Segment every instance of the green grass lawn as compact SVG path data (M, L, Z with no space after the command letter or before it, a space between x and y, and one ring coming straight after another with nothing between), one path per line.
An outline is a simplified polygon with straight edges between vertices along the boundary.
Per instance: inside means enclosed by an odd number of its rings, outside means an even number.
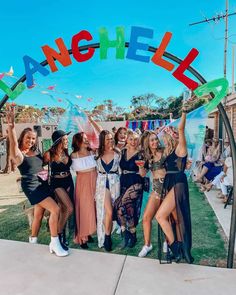
M220 228L214 213L204 196L193 183L189 183L192 221L193 244L192 253L195 259L194 263L215 266L219 265L223 266L226 260L227 252L224 239L222 236ZM0 239L5 239L21 241L28 241L29 229L27 218L23 211L22 204L2 207L8 209L0 214ZM121 239L115 232L112 237L113 241L113 249L112 253L137 256L143 245L143 239L142 224L140 223L137 229L137 235L138 241L135 247L131 249L129 248L122 250L120 249ZM157 223L153 220L152 243L154 247L148 258L152 258L156 259L157 255ZM46 229L46 224L43 222L39 237L39 243L45 244L49 244L50 236ZM105 250L97 248L97 242L88 245L90 250L103 252ZM73 248L80 248L73 243L73 232L70 235L70 247Z

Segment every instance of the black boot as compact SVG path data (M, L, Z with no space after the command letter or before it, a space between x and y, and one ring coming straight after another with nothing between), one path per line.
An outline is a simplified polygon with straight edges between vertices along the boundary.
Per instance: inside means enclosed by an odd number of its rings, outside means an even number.
M112 244L111 235L106 235L105 233L104 248L105 250L109 252L112 250Z
M133 233L129 232L128 231L129 235L130 239L129 238L128 246L129 248L133 248L135 245L137 241L136 232Z
M183 257L186 261L187 263L192 264L194 262L194 258L192 256L190 252L190 250L188 250L183 247L182 248L182 253Z
M123 231L121 232L122 240L121 249L123 249L127 247L130 239L130 234L128 230Z
M94 243L94 240L92 236L90 234L88 237L88 243Z
M68 251L69 250L68 246L63 243L63 234L61 233L59 233L58 236L60 243L62 247L65 251Z
M69 243L66 237L66 230L65 227L62 233L62 238L63 244L67 246L68 248L69 244Z
M175 241L170 245L169 246L174 256L175 262L178 263L179 263L182 257L182 251L181 242Z
M81 246L80 247L83 249L89 249L88 245L86 244L88 243L83 243L79 245Z

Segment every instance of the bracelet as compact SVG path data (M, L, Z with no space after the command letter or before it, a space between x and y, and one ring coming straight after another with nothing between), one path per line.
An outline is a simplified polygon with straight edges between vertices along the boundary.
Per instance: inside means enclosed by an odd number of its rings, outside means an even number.
M186 110L182 110L182 113L188 113L188 111Z

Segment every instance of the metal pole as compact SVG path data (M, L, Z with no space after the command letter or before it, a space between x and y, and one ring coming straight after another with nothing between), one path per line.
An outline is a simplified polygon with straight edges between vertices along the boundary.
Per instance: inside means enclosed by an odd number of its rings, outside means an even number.
M220 103L218 106L219 113L223 116L222 117L229 140L232 153L233 171L234 180L233 181L233 186L236 188L236 146L234 138L233 133L229 120L222 104ZM236 225L236 190L235 188L233 195L233 201L231 219L230 233L229 242L227 265L228 268L233 268L234 250L235 241ZM202 84L205 84L207 81L202 77L200 73L196 71L193 67L188 67L188 71L194 75ZM183 61L174 55L167 52L165 52L164 55L167 58L179 64ZM98 43L88 45L79 47L79 50L82 51L88 50L90 47L95 48L100 48L100 44ZM12 91L20 82L24 82L26 80L26 76L24 75L11 87ZM0 102L0 110L8 100L8 96L6 94ZM157 48L149 46L148 51L155 53ZM46 60L41 63L41 65L45 66L49 63ZM125 42L125 47L129 47L129 42ZM70 50L68 50L69 54L72 54L71 48Z
M226 78L227 72L227 56L228 40L228 0L226 0L226 4L225 19L225 30L224 47L224 78ZM225 98L225 102L226 104L226 100Z
M234 84L234 70L235 56L235 45L233 45L232 48L232 94L235 93Z

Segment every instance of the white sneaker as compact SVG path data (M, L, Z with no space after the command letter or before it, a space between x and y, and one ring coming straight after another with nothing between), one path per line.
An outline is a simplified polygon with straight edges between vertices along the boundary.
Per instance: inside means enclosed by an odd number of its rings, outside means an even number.
M163 253L167 253L168 249L168 245L166 241L166 239L163 244Z
M29 239L29 243L33 244L37 244L37 237L31 237L30 235Z
M147 255L153 248L152 244L149 245L151 246L144 245L141 251L139 252L138 257L143 257L147 256Z
M116 234L120 235L121 233L121 228L118 224L117 227Z

